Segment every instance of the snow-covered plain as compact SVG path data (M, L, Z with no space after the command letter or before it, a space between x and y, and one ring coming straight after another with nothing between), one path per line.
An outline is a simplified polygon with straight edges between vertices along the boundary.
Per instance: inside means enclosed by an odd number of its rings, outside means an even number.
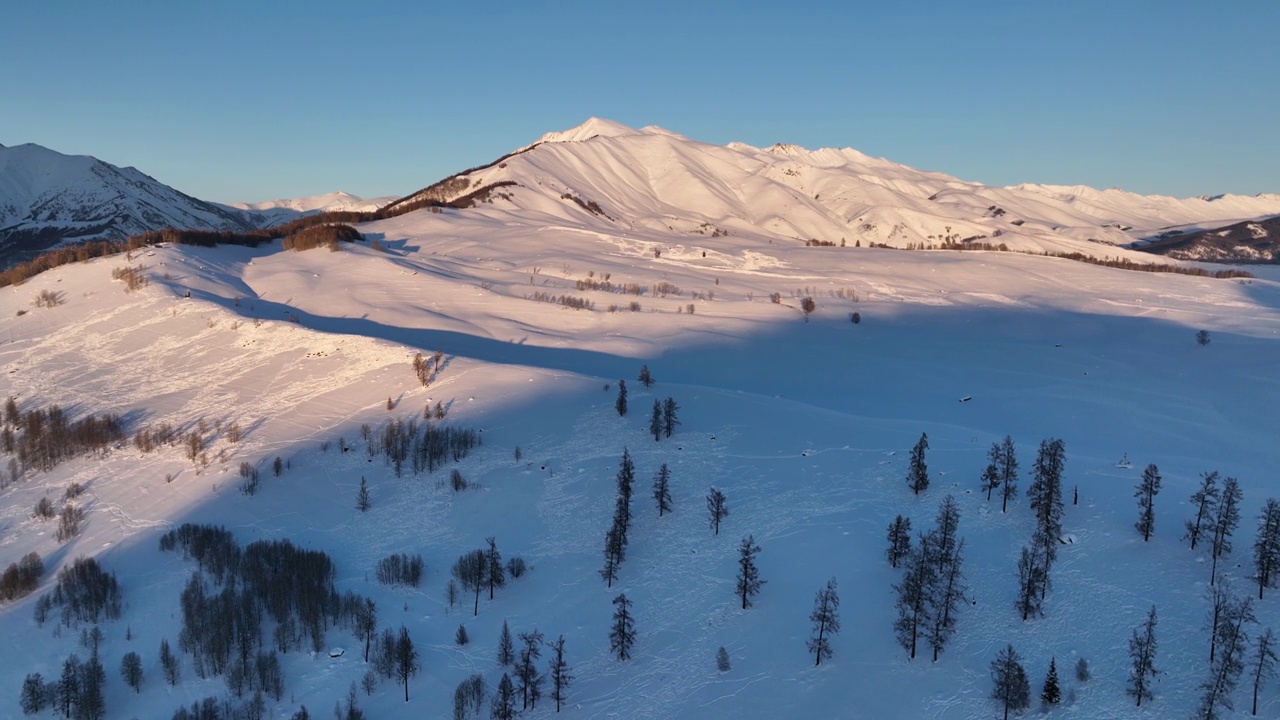
M454 685L475 671L497 685L496 645L500 626L564 637L574 674L566 718L997 718L987 665L1008 641L1024 656L1036 694L1052 655L1075 698L1048 714L1065 719L1188 717L1207 669L1207 556L1179 541L1192 487L1205 470L1239 478L1245 491L1243 519L1227 571L1246 593L1257 510L1276 489L1280 338L1280 277L1266 267L1251 282L1132 272L1022 254L801 246L744 225L721 237L635 223L620 228L552 196L514 195L469 210L421 211L359 227L370 240L340 251L163 247L134 256L152 282L132 294L110 276L123 256L64 266L5 290L0 325L0 390L29 408L57 403L74 415L110 411L128 416L133 430L155 423L240 422L247 434L237 445L211 429L210 466L199 470L176 447L144 456L130 446L29 475L0 493L0 568L35 550L48 568L38 593L0 608L0 716L14 716L24 674L57 675L68 652L85 653L74 631L35 626L31 611L61 565L90 554L120 577L125 617L104 626L108 717L167 718L180 705L227 692L222 679L197 680L185 658L183 682L171 689L161 678L155 649L181 626L176 599L193 566L157 549L159 534L184 522L223 524L242 542L283 537L334 556L339 585L377 600L380 626L406 625L423 655L423 672L410 681L410 701L388 680L359 701L370 718L449 717ZM960 503L971 598L940 661L908 660L892 635L894 572L883 557L885 528L899 512L927 528L946 493ZM1066 441L1066 531L1044 617L1023 622L1013 608L1016 558L1034 523L1022 497L1004 514L977 491L988 446L1008 433L1016 440L1025 488L1037 444L1050 436ZM454 495L441 474L401 477L365 455L359 426L417 415L439 401L449 407L447 422L483 430L484 446L456 466L477 488ZM328 644L353 649L340 658L286 655L286 691L270 717L289 717L300 703L324 715L366 671L349 633L330 630ZM451 563L489 535L532 568L472 614L443 600ZM612 591L598 576L623 448L635 458L638 482L629 554ZM1157 698L1137 711L1124 693L1127 637L1154 602L1160 613ZM830 661L815 669L805 646L814 594L832 576L838 578L843 626ZM57 500L72 480L86 484L84 531L62 546L31 510L42 496ZM1156 462L1165 478L1151 543L1136 534L1133 488L1145 464ZM422 553L428 570L418 590L384 588L372 578L376 561L391 552ZM609 655L610 600L621 590L635 602L637 638L633 660L619 663ZM759 544L763 591L746 612L733 595L738 541L750 533ZM931 488L917 498L905 486L907 450L927 431ZM658 443L647 432L651 402L671 396L680 403L681 427ZM647 488L663 462L671 467L675 512L659 520ZM417 383L410 358L439 348L449 360L431 388ZM708 528L704 496L713 484L725 492L731 512L718 538ZM119 659L131 649L142 654L146 679L136 695L118 678ZM262 468L262 489L252 498L238 492L242 460ZM595 310L573 310L529 298L536 292L588 298ZM643 285L643 296L575 288L579 280ZM1254 608L1262 625L1280 626L1276 592ZM353 508L361 476L369 480L374 507L364 515ZM1280 716L1280 685L1263 692L1260 715ZM622 418L613 409L619 378L630 388L630 412ZM1093 667L1093 680L1077 684L1070 669L1081 656ZM723 644L733 660L729 673L717 672L714 653ZM31 306L46 289L64 300L57 308ZM658 383L648 391L635 378L646 362ZM798 307L805 295L818 305L807 323ZM471 645L453 644L458 623L466 623ZM291 466L278 478L268 468L277 455ZM530 716L550 717L555 706L545 699ZM1211 345L1195 344L1198 329L1211 331ZM1233 717L1248 716L1244 688ZM661 281L681 293L654 296ZM1115 467L1126 452L1134 469Z

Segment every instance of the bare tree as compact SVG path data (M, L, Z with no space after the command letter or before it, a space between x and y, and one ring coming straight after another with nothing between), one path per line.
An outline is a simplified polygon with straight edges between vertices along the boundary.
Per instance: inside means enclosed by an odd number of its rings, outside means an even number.
M663 463L655 476L653 496L658 506L660 518L664 513L672 511L672 499L669 486L670 476L670 471L667 464Z
M405 689L405 701L408 702L409 698L408 682L410 678L417 674L421 666L419 655L409 635L407 628L402 625L399 631L395 646L395 670L398 683L403 685Z
M1240 517L1239 505L1242 498L1242 492L1236 479L1228 476L1223 482L1222 490L1211 528L1211 586L1216 581L1216 569L1220 556L1232 552L1231 538L1239 523Z
M1136 699L1136 704L1139 708L1144 700L1155 699L1151 686L1158 673L1154 663L1157 647L1155 632L1157 621L1156 608L1153 604L1149 611L1147 619L1142 628L1134 630L1129 642L1129 654L1132 661L1132 670L1126 692Z
M632 603L624 593L615 597L613 601L615 608L610 636L611 650L617 654L619 661L625 661L629 659L631 650L635 640L634 620L630 610Z
M477 549L461 555L452 567L452 575L462 587L464 591L473 592L475 597L473 612L473 616L478 615L478 601L480 594L487 582L487 555L485 550Z
M551 644L552 654L550 661L549 672L551 683L551 697L555 701L557 714L566 699L566 690L572 683L574 678L564 657L565 639L561 634L555 642Z
M729 516L729 510L727 506L725 495L721 491L714 487L709 490L707 497L707 507L709 515L710 527L714 530L714 534L718 535L721 523L724 517Z
M1155 527L1154 504L1154 498L1162 488L1162 478L1156 465L1150 463L1143 471L1142 477L1134 494L1138 501L1140 512L1139 518L1135 525L1136 529L1143 535L1144 542L1148 541Z
M1264 588L1275 587L1278 575L1280 575L1280 502L1273 498L1268 498L1260 517L1257 538L1254 545L1255 578L1258 583L1258 594L1259 600L1263 599Z
M741 601L742 609L748 609L751 604L751 598L757 594L762 586L766 581L759 579L759 572L755 564L755 557L762 549L755 543L752 535L743 539L740 546L739 569L737 580L736 591Z
M1219 490L1217 484L1219 475L1215 470L1201 474L1201 484L1197 490L1190 498L1191 503L1196 507L1196 519L1186 521L1186 533L1183 539L1190 539L1191 549L1195 549L1198 542L1214 514L1219 496Z
M1010 643L1006 648L1000 651L991 665L991 670L994 687L992 697L1002 702L1004 713L1004 720L1008 720L1010 710L1020 711L1030 706L1030 685L1021 658Z
M885 556L890 560L892 567L896 569L901 561L907 556L911 549L911 523L910 519L901 515L897 515L894 521L889 525L887 537L888 545Z
M1255 646L1253 681L1253 696L1252 715L1256 716L1258 712L1258 698L1259 692L1266 680L1274 677L1277 658L1274 635L1270 627L1267 627L1259 638Z
M809 651L815 653L815 666L819 666L823 659L830 659L833 654L831 643L831 637L840 631L839 606L839 598L836 590L837 584L834 576L816 594L814 608L810 615L810 619L813 624L811 635L806 644Z

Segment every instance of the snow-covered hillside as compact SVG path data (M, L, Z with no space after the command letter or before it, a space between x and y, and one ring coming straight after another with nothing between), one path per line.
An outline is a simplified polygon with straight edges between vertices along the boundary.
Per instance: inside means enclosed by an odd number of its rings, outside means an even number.
M372 211L398 198L391 196L364 199L341 190L321 195L287 199L280 199L251 203L230 203L230 207L254 213L264 219L261 224L265 226L280 224L295 219L301 215L332 211L355 212Z
M32 613L60 569L87 555L120 578L124 615L102 625L108 717L165 718L203 698L229 695L224 677L197 678L187 652L175 687L165 683L156 651L163 638L178 650L181 593L195 564L158 550L159 535L186 522L224 525L240 544L281 538L334 557L336 589L374 599L380 628L407 628L423 663L405 691L389 679L356 700L370 718L451 718L454 687L477 672L492 692L504 672L494 660L501 627L564 638L574 680L561 716L575 718L997 718L988 665L1008 642L1024 657L1036 696L1052 656L1069 699L1046 718L1187 718L1207 676L1208 555L1180 540L1198 475L1211 469L1239 479L1245 494L1234 550L1219 566L1243 596L1253 593L1250 552L1259 508L1276 491L1280 276L1235 280L1133 272L1011 252L915 252L867 247L868 242L997 228L1006 218L1030 217L1031 197L1065 219L1089 214L1040 191L987 189L844 151L707 146L657 130L597 124L602 131L557 136L467 177L468 190L508 180L472 208L419 211L358 226L368 240L332 251L282 252L278 241L254 249L174 247L62 266L4 290L0 326L0 392L28 411L57 403L72 417L119 412L130 434L166 423L203 440L192 459L177 445L144 454L130 443L41 472L31 468L0 492L0 568L37 551L48 569L34 595L0 606L0 715L15 715L24 675L57 678L69 653L88 658L79 627L37 626ZM902 577L884 558L886 526L900 513L926 530L945 494L958 501L970 594L940 660L909 659L893 638L893 584ZM1066 444L1064 533L1042 617L1023 621L1015 609L1017 558L1035 523L1021 494L1004 514L978 490L989 446L1007 434L1016 440L1024 490L1040 440L1060 437ZM282 656L284 695L267 701L269 717L288 718L301 706L325 716L369 668L350 630L330 626L321 646L346 648L340 658L293 648ZM483 446L432 474L397 473L362 438L439 406L448 414L435 425L479 430ZM452 563L490 537L531 569L472 610L444 599ZM1137 710L1125 692L1128 638L1154 603L1159 611L1156 697ZM624 448L635 461L637 481L627 555L611 589L600 576ZM815 592L835 576L843 627L821 667L806 649ZM1148 462L1165 476L1150 543L1136 533L1133 487ZM420 553L427 567L419 588L385 587L374 578L381 557ZM754 536L763 588L747 611L734 594L739 541ZM609 631L617 593L634 602L636 645L625 663L611 654ZM85 510L78 535L64 543L32 510L42 498ZM908 450L927 432L930 488L917 497L905 486ZM1070 247L1073 240L1040 220L1005 232L1023 243ZM657 442L648 430L653 403L676 400L681 425ZM659 519L649 485L662 463L670 468L674 511ZM709 528L704 497L712 485L726 493L730 513L717 537ZM129 690L117 670L127 651L142 655L142 692ZM418 381L411 360L441 350L445 359L428 388ZM1280 625L1279 593L1254 603L1258 627ZM130 293L112 274L140 263L151 284ZM1006 215L982 219L966 208L996 204L981 193L1001 191ZM1261 692L1260 716L1280 715L1280 685ZM242 494L241 462L261 472L256 495ZM809 247L783 238L841 239L848 247ZM1248 716L1248 689L1241 687L1230 718ZM628 414L615 411L620 378L630 390ZM361 479L369 484L372 508L355 509ZM1077 682L1071 668L1085 657L1093 679ZM531 718L556 715L545 692ZM636 379L645 364L657 382L649 389ZM450 490L452 468L473 487ZM861 214L877 231L851 232ZM732 669L716 670L721 645ZM73 481L84 494L62 499ZM454 643L461 623L471 643Z
M60 243L104 239L120 239L151 229L174 227L190 229L244 231L260 225L254 216L183 194L132 167L121 168L89 156L70 156L31 143L12 147L0 146L0 264Z
M863 246L873 243L905 248L982 243L1023 250L1152 259L1119 247L1173 225L1216 224L1280 213L1280 194L1183 199L1139 195L1117 189L1031 185L992 187L871 157L850 148L810 150L786 143L759 149L739 142L721 146L694 141L658 127L636 129L594 117L575 129L551 133L493 164L452 177L400 202L424 198L451 200L501 185L496 208L536 223L543 215L588 222L606 232L667 231L685 235L718 233L749 234L784 242L802 241Z

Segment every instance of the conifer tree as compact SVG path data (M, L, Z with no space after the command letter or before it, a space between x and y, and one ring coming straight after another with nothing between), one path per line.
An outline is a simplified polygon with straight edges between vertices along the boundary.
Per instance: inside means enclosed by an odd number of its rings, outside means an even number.
M1061 696L1058 677L1056 669L1056 659L1051 657L1051 661L1047 675L1042 689L1041 700L1046 706L1051 706L1056 705L1061 701Z
M645 387L647 389L653 385L654 381L646 364L641 366L642 367L639 373L638 379Z
M660 441L663 428L661 410L661 404L659 400L655 399L653 405L650 421L649 432L653 435L655 442Z
M504 620L499 642L497 653L497 661L501 667L515 667L515 658L513 640L507 621Z
M1253 663L1253 694L1252 715L1256 716L1258 712L1258 695L1266 681L1274 677L1277 658L1274 635L1269 626L1259 637L1255 647L1255 651Z
M461 647L469 644L469 635L464 624L460 624L455 634L455 644Z
M506 579L505 572L500 553L496 546L496 536L490 536L486 538L487 547L486 554L486 575L485 580L488 586L491 600L493 600L495 588L500 588L505 586Z
M927 489L929 484L929 479L925 454L928 448L927 434L923 433L921 437L911 451L910 455L907 479L907 483L916 495Z
M664 436L670 438L674 432L676 426L681 424L677 415L679 407L675 400L671 397L667 397L663 404L662 421L662 425Z
M1218 621L1214 632L1217 651L1215 660L1211 662L1209 676L1200 686L1202 693L1200 704L1197 710L1197 717L1203 720L1218 720L1221 711L1234 709L1232 697L1244 668L1244 657L1248 643L1247 625L1257 621L1252 612L1251 600L1232 598Z
M1129 653L1132 663L1132 668L1126 692L1136 700L1136 704L1139 708L1143 701L1155 699L1151 686L1158 672L1154 665L1157 646L1155 631L1157 623L1156 607L1153 605L1149 611L1147 619L1142 628L1134 630L1129 642Z
M743 539L740 546L739 569L736 588L743 610L749 609L751 602L751 598L755 596L766 581L759 579L759 574L754 558L761 550L760 546L755 544L753 536L750 535Z
M78 656L73 653L65 659L61 675L56 684L56 706L61 715L65 718L71 718L80 695L81 664Z
M564 636L560 635L555 643L551 644L552 654L548 673L551 681L551 698L556 702L556 712L560 712L561 706L566 700L566 691L575 678L570 671L570 667L565 659L565 641Z
M1231 538L1239 523L1240 516L1239 505L1242 498L1242 492L1236 479L1228 476L1223 482L1221 493L1211 527L1211 586L1216 581L1216 568L1220 557L1232 551Z
M672 499L669 487L670 476L670 472L666 463L663 463L655 476L653 496L657 504L660 517L672 510Z
M478 616L478 601L481 592L486 585L488 580L487 555L486 550L478 549L462 554L451 568L452 574L465 591L474 592L474 601L473 616Z
M935 582L928 596L929 614L932 621L928 636L929 643L933 653L933 661L936 662L940 653L955 631L956 615L964 600L967 589L962 569L965 542L962 538L956 544L954 549L944 563L940 564L936 572Z
M353 614L353 628L356 639L365 641L364 661L368 663L371 643L377 632L377 609L373 599L365 598L363 602L356 605Z
M498 685L496 693L491 704L491 715L494 720L513 720L517 714L515 703L516 692L509 675L504 673Z
M624 519L628 527L631 519L630 504L632 498L635 473L635 467L627 449L624 446L624 452L621 459L617 479L618 496L621 500L626 511Z
M890 562L892 567L896 569L901 561L907 556L911 549L911 523L910 519L901 515L897 515L894 521L889 525L887 537L888 543L886 555Z
M365 512L371 508L371 499L366 479L362 477L359 491L357 496L356 509L361 512Z
M624 380L619 380L618 385L618 395L615 404L615 408L620 416L625 416L627 413L627 390Z
M402 624L395 644L394 667L398 684L402 684L405 689L405 701L409 702L409 695L408 682L411 677L415 676L421 667L420 657L409 635L407 628Z
M1190 499L1191 503L1196 509L1196 515L1194 519L1185 521L1186 533L1182 539L1190 540L1191 550L1195 549L1198 542L1215 513L1219 494L1217 483L1219 475L1216 471L1202 473L1201 482L1196 492L1191 495Z
M816 595L814 608L810 615L810 619L813 624L811 635L807 642L807 649L815 654L815 666L819 666L823 659L830 659L833 654L831 638L840 631L839 606L839 598L836 590L837 586L836 580L833 576Z
M600 571L601 577L607 581L607 587L611 588L612 581L617 578L618 569L623 557L624 551L618 523L615 516L615 521L606 534L604 552L604 566Z
M1015 447L1011 436L1007 436L998 444L993 444L989 454L989 461L996 466L1002 500L1002 512L1007 512L1008 501L1017 497L1018 487L1018 464Z
M714 534L718 535L721 523L724 517L730 515L725 496L722 492L714 487L709 490L707 497L707 507L709 515L710 527L714 530Z
M632 603L624 593L615 597L613 601L615 608L610 635L610 641L611 651L615 653L620 661L628 661L635 638L634 621L630 610Z
M128 686L134 689L136 693L140 693L140 688L143 677L143 669L141 659L137 652L127 652L122 658L120 671L122 677Z
M1017 566L1019 587L1016 606L1025 622L1031 615L1039 615L1042 611L1042 600L1044 593L1042 589L1048 582L1047 572L1041 564L1037 552L1038 544L1034 542L1022 548Z
M1030 685L1020 657L1010 643L1006 648L1000 651L991 665L991 669L994 686L992 697L1002 703L1004 711L1004 720L1008 720L1010 709L1019 712L1030 706Z
M46 706L49 700L43 677L39 672L26 675L24 679L20 696L20 708L25 716L40 713Z
M980 478L980 491L985 491L987 494L987 500L989 503L993 491L1000 486L1000 479L998 469L995 464L988 464L984 469Z
M1137 498L1140 512L1138 520L1135 525L1136 529L1143 535L1144 542L1148 541L1155 525L1154 506L1154 497L1162 488L1162 478L1156 465L1150 463L1144 470L1140 481L1134 493Z
M929 626L930 594L936 583L936 533L921 533L915 546L905 558L904 570L901 582L892 586L897 595L895 605L898 615L894 625L895 637L902 648L908 652L911 659L915 657L920 633Z
M1260 515L1258 532L1254 547L1255 578L1258 584L1258 593L1259 601L1263 599L1264 590L1269 587L1275 587L1280 571L1280 503L1274 498L1268 498Z
M540 659L543 640L542 632L535 631L528 633L519 633L522 644L515 670L518 684L518 690L522 697L522 709L535 708L537 702L541 696L541 686L544 679L543 675L538 672L536 661Z
M1062 496L1062 478L1065 461L1064 445L1060 439L1048 439L1041 442L1033 468L1033 479L1027 491L1031 509L1035 512L1037 522L1047 541L1057 542L1061 534L1061 521L1064 511Z

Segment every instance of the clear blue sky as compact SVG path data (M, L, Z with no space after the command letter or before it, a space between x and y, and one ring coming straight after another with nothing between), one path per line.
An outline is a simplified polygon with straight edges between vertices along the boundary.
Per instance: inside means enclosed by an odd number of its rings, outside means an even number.
M1280 1L1004 0L809 3L805 10L764 2L609 3L605 2L231 2L8 0L0 17L0 145L32 142L137 168L192 195L217 201L258 200L344 190L367 196L404 194L596 115L637 127L655 124L703 142L848 146L902 163L991 184L1034 182L1120 186L1147 194L1280 193Z

